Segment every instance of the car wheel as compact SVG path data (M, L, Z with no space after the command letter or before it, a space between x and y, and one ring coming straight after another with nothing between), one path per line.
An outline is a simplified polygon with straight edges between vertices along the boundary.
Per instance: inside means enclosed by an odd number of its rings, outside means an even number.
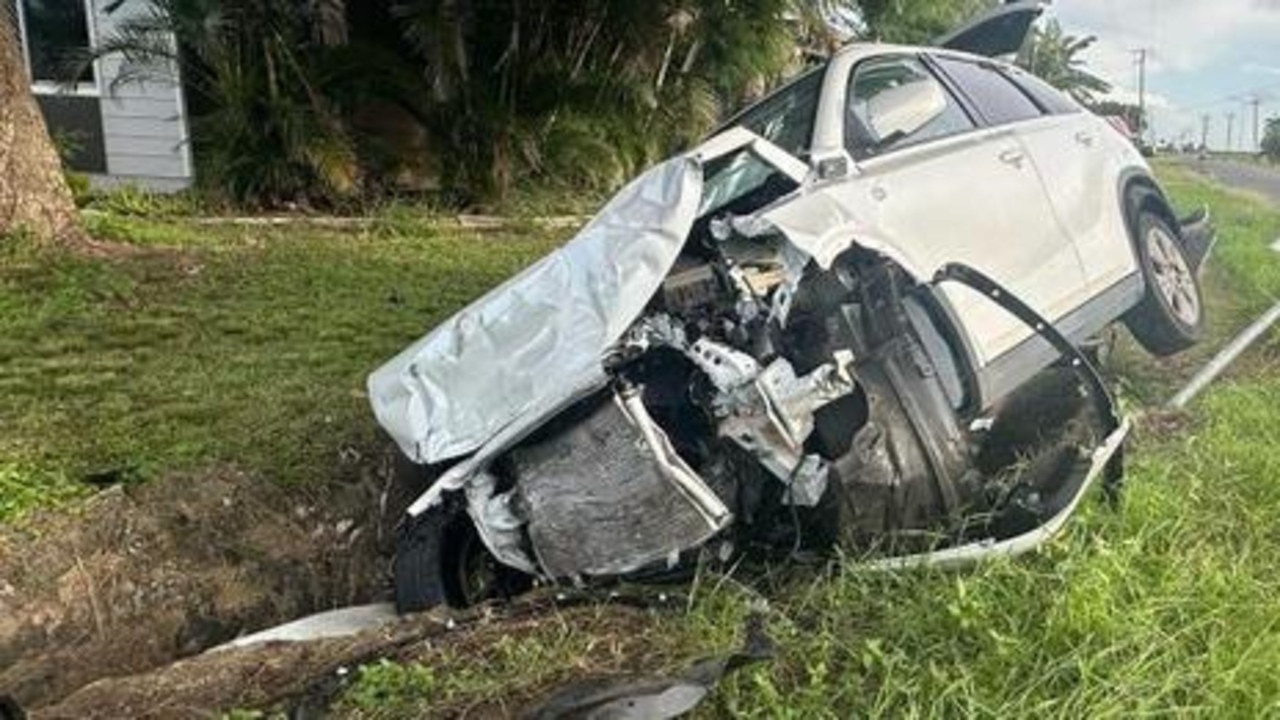
M445 539L459 509L445 506L433 508L415 518L406 515L398 533L393 565L393 576L396 610L401 613L420 612L447 603L445 584Z
M440 605L462 609L492 599L507 599L531 589L533 581L530 576L501 564L486 548L459 498L454 497L414 518L407 517L399 535L393 568L396 608L401 613L424 611Z
M1138 217L1136 247L1139 264L1146 284L1145 298L1124 317L1126 325L1137 340L1147 351L1159 356L1172 355L1191 346L1199 339L1203 322L1203 304L1198 279L1176 234L1164 219L1155 213L1144 209Z

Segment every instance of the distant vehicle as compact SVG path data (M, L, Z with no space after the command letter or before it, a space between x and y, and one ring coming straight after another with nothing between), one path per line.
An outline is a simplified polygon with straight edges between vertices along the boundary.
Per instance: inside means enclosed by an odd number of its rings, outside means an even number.
M1209 231L1205 216L1181 224L1135 146L1116 127L1024 71L991 59L947 48L854 44L739 115L702 145L651 170L630 184L570 243L465 309L370 376L374 412L420 476L423 493L407 511L396 563L397 601L404 610L467 602L520 588L534 577L563 583L679 572L699 559L730 563L744 554L862 553L881 567L956 563L1032 549L1059 528L1096 478L1119 473L1119 452L1128 429L1080 346L1119 320L1155 355L1174 354L1195 342L1205 321L1193 250Z

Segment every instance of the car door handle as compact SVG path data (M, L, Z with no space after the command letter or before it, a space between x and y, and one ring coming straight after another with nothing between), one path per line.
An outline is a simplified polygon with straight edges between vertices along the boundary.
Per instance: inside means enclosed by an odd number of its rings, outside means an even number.
M1001 162L1012 166L1018 169L1022 169L1023 162L1025 161L1025 155L1021 150L1015 149L1007 149L1000 153L999 158Z
M1085 147L1092 147L1095 141L1095 136L1091 133L1082 131L1076 133L1074 137L1077 143Z

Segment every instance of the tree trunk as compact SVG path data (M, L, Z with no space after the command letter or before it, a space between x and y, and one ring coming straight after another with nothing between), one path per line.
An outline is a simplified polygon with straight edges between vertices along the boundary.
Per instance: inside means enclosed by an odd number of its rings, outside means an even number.
M73 198L62 174L60 162L30 88L28 77L9 13L9 2L0 3L0 239L15 231L29 232L42 241L75 242L83 238Z

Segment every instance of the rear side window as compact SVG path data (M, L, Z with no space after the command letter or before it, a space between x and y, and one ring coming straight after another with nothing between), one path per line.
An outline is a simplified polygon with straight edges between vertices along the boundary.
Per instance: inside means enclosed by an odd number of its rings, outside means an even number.
M1071 98L1034 75L1020 71L1014 71L1009 73L1010 78L1046 112L1050 114L1069 114L1079 112L1083 109Z
M957 101L925 65L917 57L902 56L871 59L858 64L851 78L846 111L846 146L855 158L863 158L892 149L920 143L974 129L975 125Z
M995 69L972 62L945 57L935 57L938 63L949 77L958 85L961 92L972 101L981 115L993 126L1036 118L1043 114L1033 101L1008 79Z

